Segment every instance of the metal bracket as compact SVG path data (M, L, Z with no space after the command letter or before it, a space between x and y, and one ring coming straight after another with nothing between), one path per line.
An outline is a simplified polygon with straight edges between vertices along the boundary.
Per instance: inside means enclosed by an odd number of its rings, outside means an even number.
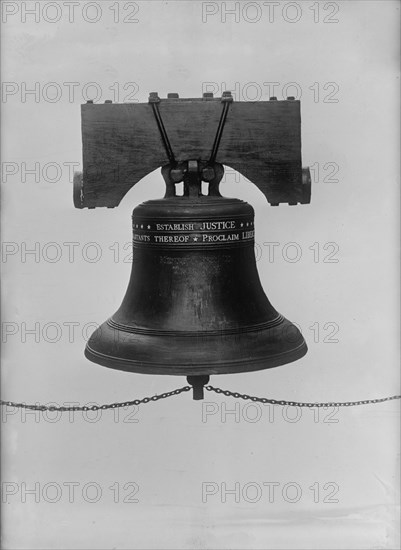
M199 375L197 376L188 376L187 379L188 384L192 385L193 391L193 400L204 400L204 386L209 383L210 377L207 375Z
M171 164L175 164L175 159L174 155L167 133L165 129L159 109L158 105L161 101L159 97L157 92L151 92L149 96L149 103L151 104L156 121L163 143L166 150L167 155Z
M201 181L209 182L208 196L216 197L220 197L219 185L224 174L224 166L218 163L200 162L196 160L190 160L178 163L163 166L161 170L166 186L165 198L176 197L176 190L175 185L183 181L184 183L184 197L195 197L202 196Z
M224 91L221 100L223 104L223 108L220 119L213 146L209 162L211 165L215 162L219 146L221 139L229 108L229 104L233 102L233 98L230 91Z

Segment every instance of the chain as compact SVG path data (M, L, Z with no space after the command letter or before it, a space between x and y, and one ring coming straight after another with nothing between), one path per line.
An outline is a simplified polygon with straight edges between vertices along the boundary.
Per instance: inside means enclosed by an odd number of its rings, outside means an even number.
M0 400L0 406L11 406L19 408L23 408L32 410L47 411L57 411L61 412L74 411L94 411L112 409L124 407L135 406L148 403L153 402L186 392L190 391L192 388L189 386L185 386L175 390L150 397L146 397L142 399L138 399L130 401L99 405L87 406L73 406L69 407L59 406L34 405L32 404L18 403L10 401L4 401Z
M222 394L226 396L248 400L255 402L265 403L284 406L309 407L340 407L355 406L379 403L397 399L401 399L401 395L396 395L388 397L357 401L341 402L331 402L323 403L303 402L280 400L271 399L251 396L217 388L209 385L204 387L208 391L212 391L218 394Z
M108 404L87 406L56 406L36 405L0 400L0 405L33 410L66 412L69 411L94 411L141 405L153 402L186 392L191 390L192 386L185 386L178 389L149 397L128 401ZM304 407L339 407L356 406L370 404L374 404L392 400L401 399L401 395L397 395L381 398L357 401L339 402L326 402L322 403L314 402L304 402L281 400L270 399L262 397L257 397L221 389L209 385L204 387L206 390L227 396L261 403L285 406Z

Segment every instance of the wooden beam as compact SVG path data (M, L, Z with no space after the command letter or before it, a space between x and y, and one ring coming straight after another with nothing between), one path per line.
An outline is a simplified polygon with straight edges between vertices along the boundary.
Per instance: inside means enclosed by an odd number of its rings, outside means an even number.
M147 174L169 162L167 154L150 104L89 104L82 105L83 174L80 207L117 206L126 193ZM283 202L308 202L302 185L300 102L295 100L279 101L231 102L217 155L216 161L238 171L255 184L272 204ZM194 160L207 161L210 157L223 106L219 99L174 99L160 100L158 108L172 148L177 161Z

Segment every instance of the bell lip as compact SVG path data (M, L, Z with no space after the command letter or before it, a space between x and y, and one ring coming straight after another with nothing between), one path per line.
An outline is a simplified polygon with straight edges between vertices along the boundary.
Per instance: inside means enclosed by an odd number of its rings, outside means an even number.
M304 338L302 342L295 348L272 355L245 360L244 359L238 360L222 361L213 365L209 362L203 366L201 364L193 365L171 365L164 363L160 363L140 361L136 361L132 359L126 359L104 354L96 351L87 344L84 353L86 358L92 362L111 369L141 374L158 375L169 375L178 376L201 375L236 374L264 370L279 367L296 361L306 355L308 348Z

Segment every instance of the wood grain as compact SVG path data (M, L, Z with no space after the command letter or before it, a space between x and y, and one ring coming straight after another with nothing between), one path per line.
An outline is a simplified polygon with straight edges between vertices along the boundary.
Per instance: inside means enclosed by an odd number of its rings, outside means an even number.
M128 191L147 174L169 162L150 104L107 104L82 104L83 175L81 207L117 206ZM302 180L300 102L292 100L282 101L234 102L230 106L216 161L238 171L255 184L272 204L283 202L309 202ZM219 99L206 100L198 99L166 99L159 102L159 110L177 162L191 159L207 161L210 156L223 105Z

